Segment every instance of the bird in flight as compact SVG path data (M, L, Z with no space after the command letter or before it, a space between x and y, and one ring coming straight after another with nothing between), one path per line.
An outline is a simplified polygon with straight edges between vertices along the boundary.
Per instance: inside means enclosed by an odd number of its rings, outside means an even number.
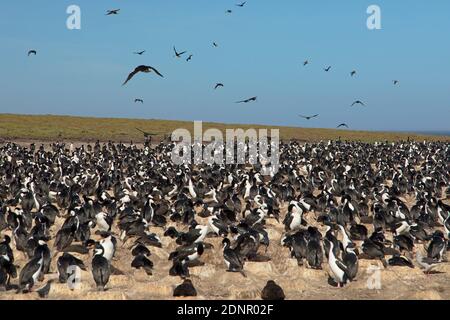
M310 116L298 115L301 117L307 120L309 120L318 116L320 114L317 114Z
M107 10L106 16L107 15L117 15L119 13L120 9L115 9L113 10Z
M174 45L173 49L175 53L175 55L178 59L179 58L184 54L188 51L179 52L181 53L177 52L177 51Z
M248 102L256 101L257 99L256 95L255 97L250 98L245 100L235 102L238 103L250 103Z
M246 1L239 4L236 4L236 6L240 7L244 7L244 6L246 3Z
M191 56L190 54L186 60L187 62L191 60L193 56L191 53Z
M356 75L357 72L354 70L350 73L350 74L352 78L355 74Z
M397 80L393 80L393 84L396 85L400 82Z
M161 77L163 77L163 76L159 71L154 68L150 66L141 65L137 67L128 75L128 76L126 80L123 84L124 85L134 77L137 73L141 72L145 73L149 73L153 71L155 73Z
M349 128L347 124L343 123L342 123L338 125L337 128L344 127Z
M232 12L232 10L227 10L226 13L231 14Z
M137 55L142 55L146 52L144 49L143 51L135 52L133 53Z
M157 134L151 133L146 132L138 128L135 129L139 131L142 133L143 133L144 137L155 136L157 136Z
M309 64L309 62L307 59L305 62L304 60L303 66L305 66Z
M324 69L324 71L329 72L331 70L331 66L328 66L328 67Z
M213 47L218 47L218 44L215 42L213 42Z
M135 103L139 102L143 104L144 103L143 99L135 99L134 101Z
M216 83L215 87L214 88L215 90L220 87L224 87L225 86L221 83Z
M366 106L365 105L362 101L358 100L354 102L353 102L351 106L357 105L358 104L362 106Z
M28 56L30 56L32 54L36 55L37 54L36 50L29 50L28 52Z

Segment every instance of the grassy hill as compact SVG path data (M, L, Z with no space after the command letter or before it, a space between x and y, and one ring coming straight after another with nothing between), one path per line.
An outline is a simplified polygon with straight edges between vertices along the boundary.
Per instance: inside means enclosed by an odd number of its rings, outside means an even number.
M77 117L69 116L0 114L0 137L3 141L8 140L41 140L48 141L62 139L76 141L93 141L98 139L102 141L143 141L143 135L136 128L159 135L155 139L161 138L165 135L170 135L172 131L178 128L184 128L190 130L193 134L193 122L182 121L108 118ZM450 137L427 136L415 134L392 132L355 131L349 130L327 129L316 129L289 127L280 127L257 125L228 124L203 122L203 132L209 128L216 128L223 131L228 128L233 129L241 128L245 130L249 128L255 128L280 129L281 139L296 139L302 141L313 141L333 139L356 140L369 142L386 140L391 141L406 139L423 140L433 140L450 141Z

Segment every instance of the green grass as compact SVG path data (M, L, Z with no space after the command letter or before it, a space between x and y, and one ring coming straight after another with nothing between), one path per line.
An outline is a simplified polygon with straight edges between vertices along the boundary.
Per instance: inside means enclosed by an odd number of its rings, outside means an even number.
M157 134L161 138L165 135L170 135L176 128L185 128L193 133L193 122L183 121L107 118L77 117L69 116L0 114L0 137L4 140L35 140L52 141L60 139L76 141L93 141L97 140L106 141L143 141L143 135L134 128L139 128L145 131ZM257 125L226 124L205 122L203 126L203 132L209 128L216 128L224 132L226 128L234 129L241 128L245 130L249 128L280 129L281 139L296 139L302 141L334 140L340 138L344 140L355 140L368 142L379 141L393 141L410 139L419 140L450 141L450 137L442 137L392 132L357 131L330 129L316 129L289 127L281 127Z

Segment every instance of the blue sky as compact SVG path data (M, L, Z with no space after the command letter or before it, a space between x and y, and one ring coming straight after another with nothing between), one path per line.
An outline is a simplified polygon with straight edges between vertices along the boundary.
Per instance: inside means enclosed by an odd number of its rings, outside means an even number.
M448 39L450 28L450 1L388 0L314 0L285 0L281 1L249 0L242 9L234 5L240 1L224 0L136 0L132 1L80 0L46 0L34 1L16 0L3 3L0 13L0 32L1 38L0 113L59 114L107 117L149 118L297 126L308 127L333 127L342 122L348 123L352 129L377 130L450 130L450 43ZM152 74L139 74L125 87L121 86L128 73L141 63L156 67L166 77L162 79ZM382 30L367 30L367 7L372 4L380 5L382 12ZM66 29L67 7L73 4L81 6L82 30ZM172 45L194 54L190 62L173 57ZM258 95L258 103L237 104L233 102ZM367 108L349 108L355 99L365 101ZM308 121L301 119L298 114L320 114L319 118ZM118 16L105 16L106 9L121 8ZM25 55L29 49L36 49L39 55L29 58ZM225 88L213 91L215 82L224 82ZM143 56L132 55L136 50L148 50ZM144 105L134 103L134 98L144 98ZM358 76L351 79L349 72L356 69ZM322 70L328 65L333 66L329 74ZM400 86L392 86L393 79L400 80ZM302 62L308 58L310 65L303 67ZM234 10L230 16L224 12L228 9ZM213 41L219 44L218 48L211 47Z

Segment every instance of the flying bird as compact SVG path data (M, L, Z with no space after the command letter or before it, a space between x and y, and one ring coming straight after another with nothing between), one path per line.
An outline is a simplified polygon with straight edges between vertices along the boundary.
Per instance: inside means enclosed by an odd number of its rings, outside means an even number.
M257 99L256 95L255 97L250 98L245 100L235 102L238 103L250 103L248 102L256 101Z
M397 80L393 80L393 84L396 85L400 82Z
M227 10L226 13L231 14L232 12L232 10Z
M305 62L304 60L303 66L305 66L309 64L309 62L307 59Z
M159 71L154 68L150 66L141 65L137 67L128 75L128 76L126 80L123 84L124 85L133 78L136 74L140 72L149 73L153 71L155 73L161 77L163 77L163 76Z
M115 9L113 10L107 10L106 16L107 15L117 15L119 13L120 9Z
M187 62L191 60L193 56L191 53L191 56L190 54L186 60Z
M352 78L355 74L356 75L357 72L354 70L350 73L350 74Z
M29 50L28 52L28 56L30 56L32 54L36 55L37 54L36 50Z
M353 102L351 106L353 106L357 104L358 104L362 106L366 106L365 105L362 101L358 100L354 102Z
M146 52L144 49L143 51L135 52L133 53L137 55L142 55Z
M216 83L215 87L214 88L215 90L220 87L224 87L225 86L221 83Z
M184 54L188 51L179 52L181 53L177 52L177 51L174 45L173 49L175 53L175 55L178 59L179 58Z
M135 103L139 102L143 104L144 103L143 99L135 99L134 101Z
M320 114L316 114L312 116L310 116L298 115L301 117L307 120L309 120L318 116Z
M343 123L342 123L338 125L337 128L344 127L349 128L347 124Z
M218 47L218 44L214 42L213 41L213 46L216 47Z
M324 69L324 71L329 72L331 68L331 66L328 66L328 67Z
M244 7L244 6L246 3L246 1L239 4L236 4L236 6L240 7Z
M144 135L145 139L146 138L150 136L157 136L157 134L151 133L146 132L138 128L135 129L139 131Z

